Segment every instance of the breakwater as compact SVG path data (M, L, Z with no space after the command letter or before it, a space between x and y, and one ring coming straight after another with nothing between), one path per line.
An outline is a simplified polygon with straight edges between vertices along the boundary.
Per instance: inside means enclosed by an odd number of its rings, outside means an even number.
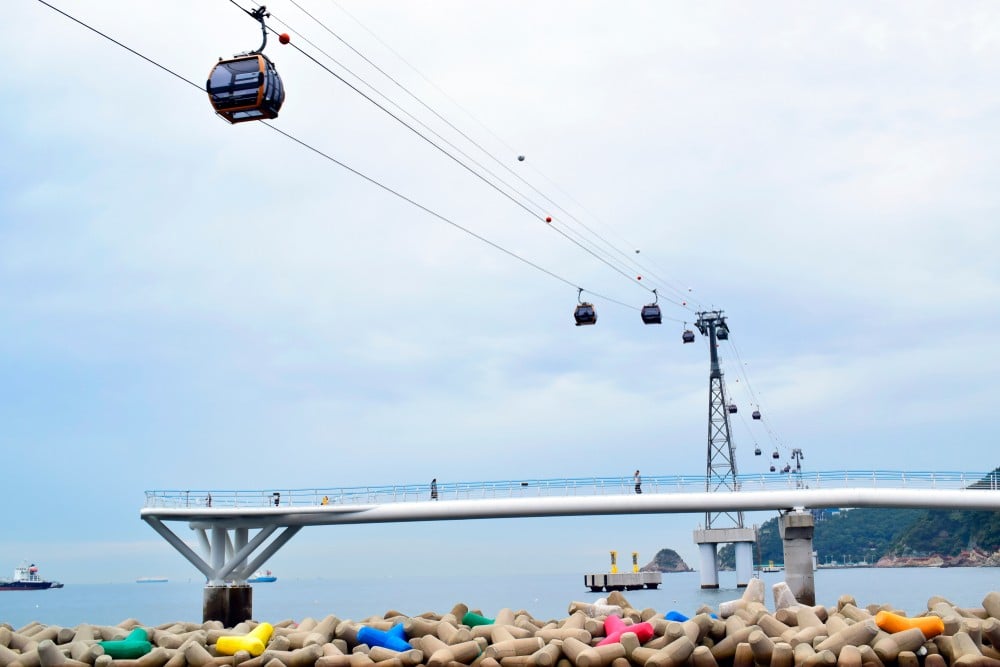
M220 639L249 636L261 625L251 621L226 629L219 623L168 623L148 628L135 618L110 626L61 627L34 622L19 628L0 626L0 667L364 667L640 667L896 667L927 667L968 666L1000 667L1000 592L987 593L979 607L959 607L940 597L929 598L926 611L912 615L933 620L933 624L907 624L905 613L889 614L890 625L880 622L880 612L902 612L888 605L859 606L851 596L842 596L834 606L800 606L776 585L772 612L764 602L764 583L759 580L740 597L692 611L690 617L675 610L636 609L623 594L614 593L597 603L571 601L563 618L539 619L526 610L501 609L492 619L460 603L449 610L410 616L394 611L352 621L333 615L275 622L259 651L237 650L230 655L220 649ZM125 641L139 627L148 635L149 650L138 657L112 657L100 643Z

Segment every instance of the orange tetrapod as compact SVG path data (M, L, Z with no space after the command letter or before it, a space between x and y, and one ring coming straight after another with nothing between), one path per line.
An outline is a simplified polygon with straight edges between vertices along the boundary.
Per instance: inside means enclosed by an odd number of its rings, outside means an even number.
M924 635L927 640L944 633L944 622L939 616L906 617L885 611L879 611L875 617L876 626L889 633L895 633L917 627Z

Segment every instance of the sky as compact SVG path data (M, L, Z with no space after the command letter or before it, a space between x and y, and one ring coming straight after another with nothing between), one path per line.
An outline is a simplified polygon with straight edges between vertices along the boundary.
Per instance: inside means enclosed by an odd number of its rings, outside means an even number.
M258 122L231 126L215 115L202 92L33 0L7 7L0 131L0 443L5 458L0 573L28 559L67 584L130 581L139 575L197 579L199 573L138 518L147 490L312 488L533 478L697 474L706 470L708 344L682 345L681 334L702 309L723 309L733 333L719 348L728 392L741 411L732 431L740 473L765 472L771 450L802 449L804 471L852 469L983 471L996 467L997 341L1000 319L998 195L1000 126L1000 5L988 2L715 2L276 0L268 5L276 32L291 28L298 50L271 40L267 47L288 93L275 127L416 202L431 215ZM697 568L696 515L475 521L304 529L267 564L285 578L604 571L611 549L648 559L671 547ZM56 2L57 6L201 87L216 59L260 45L256 23L226 0ZM304 55L303 50L352 83L349 70L528 195L506 198ZM595 327L573 326L578 286L599 314ZM638 313L656 287L665 321L643 327ZM584 238L603 250L588 253L570 239Z

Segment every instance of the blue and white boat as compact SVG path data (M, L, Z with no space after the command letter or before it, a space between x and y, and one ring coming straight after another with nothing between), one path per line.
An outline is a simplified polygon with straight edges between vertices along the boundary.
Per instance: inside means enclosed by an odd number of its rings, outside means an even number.
M25 562L20 566L15 568L13 579L8 579L0 580L0 591L23 590L43 590L51 588L62 588L63 584L56 581L47 581L42 579L38 574L38 567L33 563L29 565Z
M247 583L268 583L277 581L277 577L273 575L269 569L265 571L258 571L251 577L247 579Z

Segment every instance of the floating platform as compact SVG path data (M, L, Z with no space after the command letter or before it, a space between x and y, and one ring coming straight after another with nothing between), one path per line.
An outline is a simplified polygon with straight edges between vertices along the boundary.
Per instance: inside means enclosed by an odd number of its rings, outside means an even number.
M585 574L584 579L585 586L593 592L647 589L656 589L662 583L662 576L660 572L642 571L644 572Z

